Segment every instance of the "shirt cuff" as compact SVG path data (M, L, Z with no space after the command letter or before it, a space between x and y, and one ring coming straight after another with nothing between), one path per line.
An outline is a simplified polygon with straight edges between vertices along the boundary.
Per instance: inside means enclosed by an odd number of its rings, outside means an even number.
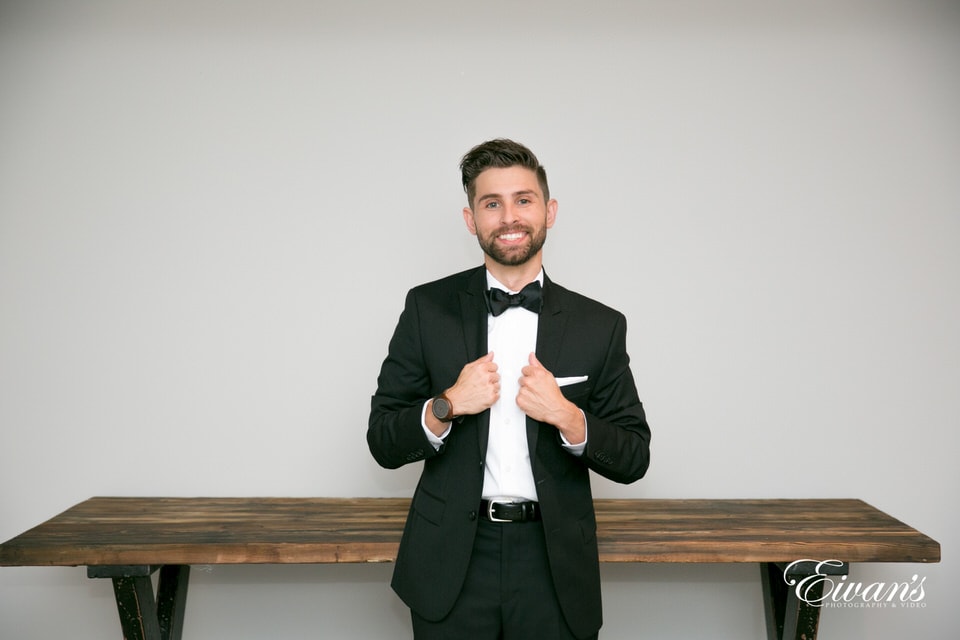
M424 403L421 415L421 424L426 436L433 447L437 450L443 445L445 439L449 434L452 428L452 422L447 423L447 428L441 436L436 436L428 427L426 423L426 412L430 402L429 400Z
M587 423L586 416L582 409L580 410L584 423L585 435L584 440L582 443L574 445L569 443L561 432L560 435L562 446L571 454L579 457L583 454L586 448L588 436Z

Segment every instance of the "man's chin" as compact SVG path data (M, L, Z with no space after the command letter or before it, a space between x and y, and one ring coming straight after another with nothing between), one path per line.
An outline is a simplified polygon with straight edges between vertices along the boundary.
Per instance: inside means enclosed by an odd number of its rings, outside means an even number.
M504 266L518 266L528 263L534 254L525 249L512 252L499 252L501 251L488 252L487 255L496 262Z
M511 267L524 265L537 255L542 248L544 243L533 236L528 236L527 242L522 244L505 246L496 244L495 241L488 244L480 243L481 248L485 254L498 264Z

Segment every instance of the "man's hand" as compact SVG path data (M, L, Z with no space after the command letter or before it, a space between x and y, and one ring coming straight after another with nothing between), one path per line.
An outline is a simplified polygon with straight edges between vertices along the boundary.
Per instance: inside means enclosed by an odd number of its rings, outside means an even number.
M497 371L499 367L493 362L494 355L492 351L484 356L464 366L455 383L446 393L456 415L472 415L480 413L489 408L498 400L500 392L500 376Z
M555 426L569 443L574 445L582 443L585 439L586 426L581 411L571 402L564 397L553 375L540 362L532 352L529 357L529 365L521 369L520 389L516 400L517 404L525 414L534 419Z
M446 390L445 394L451 403L455 416L472 415L477 414L489 408L498 400L500 393L500 377L497 366L493 361L493 351L484 356L464 366L453 386ZM427 425L433 433L439 436L445 431L446 425L435 418L428 409L427 414Z

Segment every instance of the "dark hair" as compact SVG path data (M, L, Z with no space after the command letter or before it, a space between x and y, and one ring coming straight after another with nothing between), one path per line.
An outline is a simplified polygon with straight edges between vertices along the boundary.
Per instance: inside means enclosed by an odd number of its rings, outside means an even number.
M475 195L475 183L478 176L485 170L491 168L507 168L515 166L522 166L535 172L545 200L549 200L549 191L545 169L540 164L533 152L523 145L508 139L498 138L479 144L464 155L460 162L463 188L468 197L468 203L472 208Z

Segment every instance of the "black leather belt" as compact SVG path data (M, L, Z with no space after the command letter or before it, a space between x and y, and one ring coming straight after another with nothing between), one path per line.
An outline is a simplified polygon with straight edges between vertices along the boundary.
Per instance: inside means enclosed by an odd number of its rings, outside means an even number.
M539 504L531 501L521 502L511 502L492 499L490 500L481 500L480 509L481 517L492 522L524 522L537 521L541 519Z

